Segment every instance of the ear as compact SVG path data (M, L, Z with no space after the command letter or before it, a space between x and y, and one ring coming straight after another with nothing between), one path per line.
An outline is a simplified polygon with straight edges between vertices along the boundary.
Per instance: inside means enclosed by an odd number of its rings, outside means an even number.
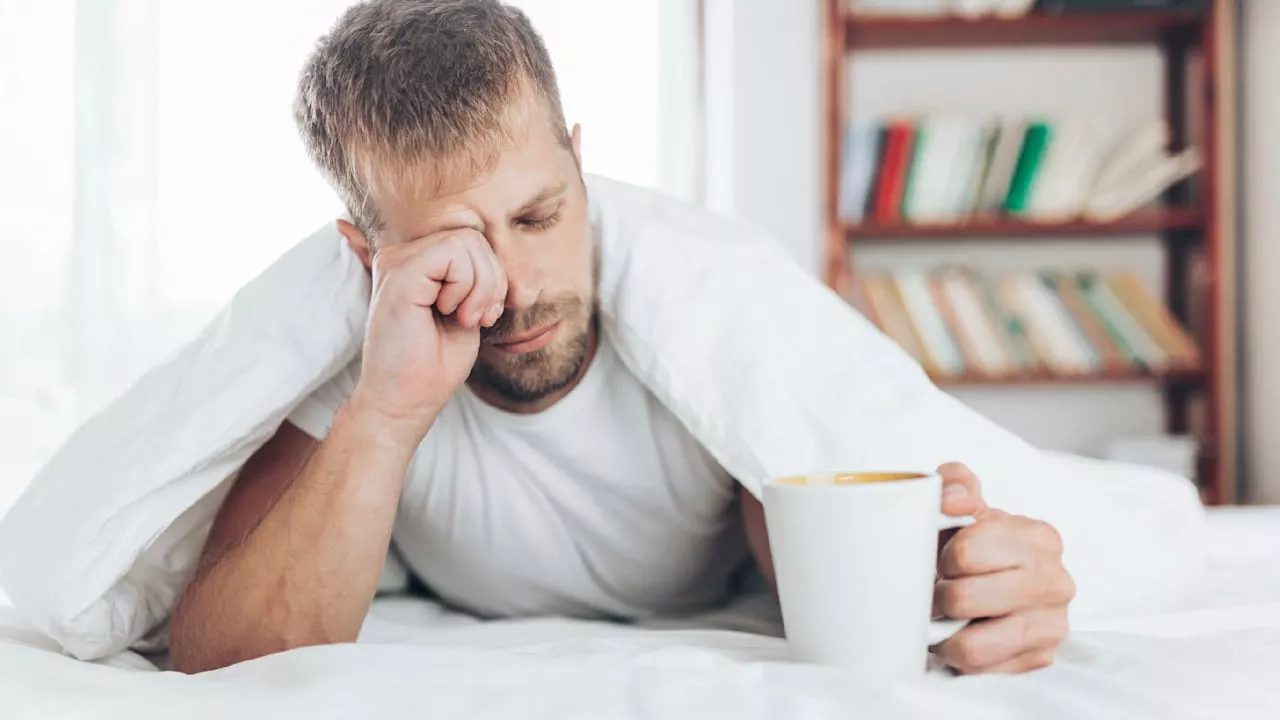
M581 124L575 123L572 128L571 133L571 147L579 172L581 172L582 166L581 141Z
M372 250L366 237L354 224L344 219L337 219L336 225L339 232L343 235L352 251L357 255L366 268L371 268L372 260Z

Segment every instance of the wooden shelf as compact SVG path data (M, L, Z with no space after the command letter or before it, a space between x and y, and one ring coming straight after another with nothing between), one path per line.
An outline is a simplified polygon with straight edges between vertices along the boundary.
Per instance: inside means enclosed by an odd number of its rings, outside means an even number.
M1021 239L1037 237L1070 237L1085 238L1119 236L1175 231L1195 231L1204 229L1203 217L1198 210L1187 208L1136 212L1115 221L1102 223L1082 220L1054 223L1032 221L1003 216L973 220L958 224L938 225L903 223L882 224L876 223L846 224L843 229L847 238L865 241L884 240L903 241L966 238Z
M1183 369L1156 373L1138 370L1080 375L1064 375L1045 372L1007 376L965 375L961 376L933 376L933 381L940 386L952 387L981 386L1073 385L1162 384L1182 384L1203 382L1207 376L1203 369Z
M823 281L836 292L852 298L859 245L990 240L1007 242L1009 248L1039 246L1046 240L1101 240L1139 236L1160 237L1166 277L1164 300L1181 322L1195 317L1195 335L1202 344L1202 368L1163 373L1128 372L1062 376L1046 372L1005 377L973 375L934 378L944 387L1051 388L1150 386L1164 396L1165 431L1176 435L1195 431L1204 460L1197 479L1210 502L1232 502L1234 481L1233 452L1209 455L1205 449L1233 442L1234 347L1225 342L1232 328L1231 271L1235 237L1229 218L1235 149L1230 130L1234 116L1231 89L1235 87L1233 29L1239 26L1231 0L1209 0L1202 10L1184 10L1077 13L1033 13L1017 17L906 17L851 12L848 0L823 0L822 101L824 226L822 235ZM1052 46L1077 48L1150 47L1160 55L1158 83L1162 91L1162 114L1169 126L1171 148L1197 146L1202 154L1203 168L1196 176L1194 202L1185 185L1163 196L1172 207L1143 209L1114 222L1039 222L1008 217L987 217L953 224L847 223L839 216L843 150L849 120L860 117L862 85L851 81L850 71L863 51L991 50ZM1044 82L1046 94L1072 79L1064 75ZM881 100L869 105L883 115L889 108Z
M885 15L847 14L845 19L846 43L850 49L903 49L1018 46L1023 45L1071 45L1130 44L1177 41L1191 42L1204 19L1200 13L1181 11L1151 11L1061 14L1053 13L1029 13L1019 17L1005 18L992 16L975 18L947 16L917 18Z

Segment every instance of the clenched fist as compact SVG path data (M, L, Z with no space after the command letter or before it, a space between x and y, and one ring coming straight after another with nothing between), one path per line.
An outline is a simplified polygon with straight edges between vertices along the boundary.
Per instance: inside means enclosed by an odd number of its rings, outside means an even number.
M369 420L376 422L399 442L417 446L454 391L467 379L477 358L481 327L492 326L502 314L507 290L507 278L485 237L477 231L464 229L443 232L401 245L379 249L372 262L373 285L360 380L350 402Z

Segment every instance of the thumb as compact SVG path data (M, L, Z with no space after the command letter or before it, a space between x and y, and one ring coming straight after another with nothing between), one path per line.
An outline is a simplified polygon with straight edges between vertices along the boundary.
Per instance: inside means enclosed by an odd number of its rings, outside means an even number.
M989 509L982 497L980 480L966 465L956 462L951 462L940 465L937 471L943 480L942 501L942 512L946 515L954 517L968 515L979 517Z

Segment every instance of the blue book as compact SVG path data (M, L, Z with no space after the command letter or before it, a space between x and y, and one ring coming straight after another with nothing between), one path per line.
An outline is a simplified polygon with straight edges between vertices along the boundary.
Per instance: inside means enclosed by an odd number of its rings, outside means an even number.
M853 123L846 130L841 170L839 202L840 216L847 222L860 222L864 217L874 180L881 135L879 122Z

